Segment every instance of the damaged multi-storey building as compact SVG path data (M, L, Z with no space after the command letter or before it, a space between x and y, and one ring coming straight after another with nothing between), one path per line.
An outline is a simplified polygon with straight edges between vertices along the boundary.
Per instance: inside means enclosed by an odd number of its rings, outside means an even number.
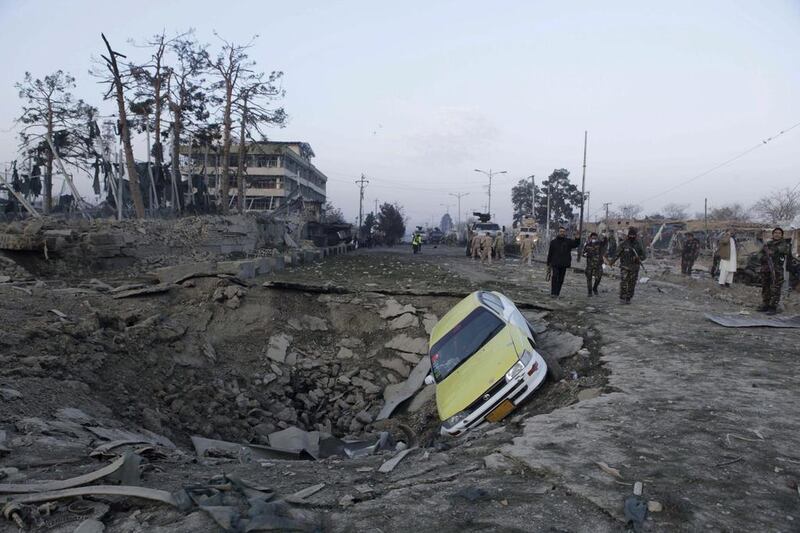
M245 210L256 212L273 212L302 197L304 209L317 217L326 200L327 176L310 161L316 156L309 143L298 141L259 141L248 143L245 147ZM182 148L181 174L192 176L193 185L204 185L209 195L219 195L223 163L221 150L210 147L200 148L186 146ZM229 169L237 169L239 162L240 146L233 146L229 158ZM235 204L236 186L236 174L231 172L228 204Z

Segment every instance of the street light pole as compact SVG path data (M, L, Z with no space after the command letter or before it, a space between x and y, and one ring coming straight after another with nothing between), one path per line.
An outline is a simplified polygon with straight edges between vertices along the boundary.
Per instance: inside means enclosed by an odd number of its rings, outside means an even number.
M498 171L494 172L490 168L488 172L478 169L474 169L474 171L485 174L489 179L488 192L488 196L487 211L491 219L491 193L492 179L494 175L505 174L508 172L506 171Z
M465 193L449 193L449 195L457 198L458 206L458 217L457 215L458 223L458 227L457 231L460 231L461 217L461 198L470 194L467 192Z

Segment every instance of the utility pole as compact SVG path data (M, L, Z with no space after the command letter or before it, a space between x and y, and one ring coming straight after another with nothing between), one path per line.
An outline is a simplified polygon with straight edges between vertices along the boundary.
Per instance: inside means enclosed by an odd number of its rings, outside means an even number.
M547 211L546 230L546 238L549 243L550 237L550 230L551 208L550 203L551 190L551 186L549 178L548 180L547 202L547 206L546 211Z
M467 192L465 193L449 193L450 196L457 198L458 205L457 224L457 230L460 231L461 217L461 198L470 194Z
M613 204L611 202L607 202L603 204L605 211L605 220L606 226L608 226L609 212L609 206Z
M535 175L531 175L530 177L531 181L531 190L532 198L531 213L531 217L535 222Z
M586 167L587 143L588 141L588 131L585 130L584 146L583 167L581 197L580 219L579 222L578 238L582 240L583 232L584 206L586 199L585 189ZM576 262L580 262L581 253L577 254Z
M498 171L494 172L490 168L488 172L478 169L474 169L474 171L485 174L489 179L488 190L488 194L487 213L491 216L491 194L492 180L494 175L505 174L508 172L506 171Z
M375 205L375 206L373 214L376 218L377 217L378 209L378 200L376 197L374 201Z
M356 180L355 183L359 185L360 190L359 213L359 220L357 234L360 241L362 227L363 223L363 212L364 190L365 187L369 182L362 173L360 180Z
M707 245L709 241L708 232L708 210L707 208L708 202L706 197L704 200L704 215L705 237L705 241L706 245Z

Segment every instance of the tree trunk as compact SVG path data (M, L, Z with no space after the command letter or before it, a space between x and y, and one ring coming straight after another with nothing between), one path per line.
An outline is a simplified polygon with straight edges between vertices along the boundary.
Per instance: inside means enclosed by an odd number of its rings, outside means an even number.
M237 173L238 210L241 215L243 213L245 200L244 179L243 175L246 152L245 132L247 115L247 96L244 97L240 129L239 151Z
M161 119L162 107L160 65L160 57L159 57L156 68L154 84L155 107L154 126L154 135L153 154L156 171L156 178L164 184L163 175L163 148L161 140ZM175 199L172 200L174 205Z
M172 160L171 169L174 182L178 191L178 203L176 204L179 209L183 207L182 181L179 165L179 154L180 140L182 125L181 123L182 119L180 110L175 110L173 119ZM189 185L189 190L191 193L191 182ZM191 180L191 173L188 179Z
M227 213L229 202L228 196L229 190L229 174L230 166L229 164L231 144L231 132L232 126L231 115L233 87L231 83L226 81L226 98L224 110L223 143L223 154L221 183L219 189L220 193L221 209L223 213Z
M103 34L101 34L109 53L110 70L112 71L118 107L120 136L122 140L129 180L130 195L132 199L137 218L145 218L145 212L144 203L139 184L138 174L135 167L135 163L131 143L130 132L126 113L124 95L124 90L118 68L115 54L107 40Z
M53 165L54 155L49 144L48 143L47 150L46 166L45 170L44 181L43 210L44 214L49 214L52 209L52 185ZM53 139L53 124L52 107L48 101L47 132L47 139Z

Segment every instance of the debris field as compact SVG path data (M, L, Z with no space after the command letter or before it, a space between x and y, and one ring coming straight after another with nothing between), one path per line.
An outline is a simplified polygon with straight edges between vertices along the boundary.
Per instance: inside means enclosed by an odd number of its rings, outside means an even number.
M705 313L748 315L758 289L739 286L725 292L706 279L681 277L667 259L652 267L632 306L617 306L616 278L606 277L599 298L585 299L583 273L569 272L562 299L549 299L542 265L522 269L513 258L484 266L463 257L462 248L426 247L417 256L404 247L360 250L276 246L269 225L244 217L191 217L171 222L122 223L37 221L0 228L4 244L0 256L0 396L0 495L5 509L0 531L406 531L505 530L514 531L727 530L795 531L799 526L798 406L797 329L725 328L705 318ZM434 324L462 297L475 289L499 290L517 304L537 331L537 348L560 362L561 379L549 381L508 418L454 438L440 436L433 387L421 383L430 368L426 339Z

